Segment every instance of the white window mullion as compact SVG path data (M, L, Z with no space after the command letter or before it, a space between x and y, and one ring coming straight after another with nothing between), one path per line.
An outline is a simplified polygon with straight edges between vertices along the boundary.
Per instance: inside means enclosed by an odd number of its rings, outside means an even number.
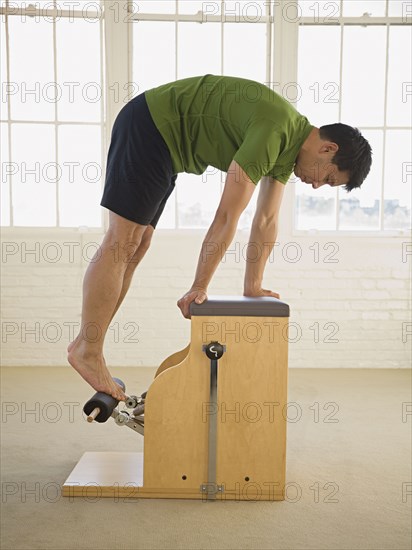
M101 68L100 75L100 87L102 94L100 105L101 129L101 148L102 170L101 169L102 177L102 193L105 181L106 167L106 161L105 156L108 149L108 145L106 141L107 137L107 119L105 113L106 113L107 99L105 86L106 76L105 56L104 39L105 26L104 21L104 17L102 17L99 22L100 32L100 64ZM105 210L101 209L101 225L103 228L105 224L104 211Z
M221 28L221 75L225 74L224 73L224 56L225 48L224 43L225 45L224 38L225 27L224 22L224 12L225 8L224 4L224 0L221 0L221 15L220 13L221 20L221 24L220 22ZM220 192L222 195L224 188L225 182L223 177L221 177L220 186Z
M273 53L272 64L273 68L272 73L274 83L280 87L280 94L285 85L297 81L298 33L299 21L293 22L287 21L283 16L281 3L275 3L273 17ZM296 198L294 186L286 185L285 187L282 211L286 214L282 218L282 227L287 235L291 235L295 224L295 212ZM289 5L295 4L297 8L297 1L289 2Z
M224 44L224 0L221 0L221 16L220 14L221 20L220 24L221 26L221 75L225 74L224 73L224 49L225 51Z
M179 62L178 55L179 29L179 19L177 14L178 12L178 0L175 0L175 80L179 79L178 78L178 64Z
M128 14L128 0L116 0L105 8L104 17L104 45L106 74L105 85L106 107L106 112L104 132L105 137L104 141L105 145L104 158L106 157L111 137L112 128L117 115L123 106L122 102L123 92L129 90L128 85L130 81L129 76L129 53L132 47L131 41L133 33L128 31L131 24L129 16L125 17L124 14ZM104 217L104 229L106 230L108 226L108 215L105 210Z
M346 26L369 26L378 25L383 26L388 24L388 22L392 25L398 25L405 26L405 19L401 17L377 17L364 16L360 17L339 17L319 23L314 22L313 17L302 17L299 21L300 25L318 26L322 25L331 26L345 25Z
M178 78L178 61L179 63L178 54L179 29L179 24L177 16L178 8L178 3L177 5L178 0L176 0L175 5L175 12L176 16L175 23L175 80L179 79ZM175 219L175 229L179 229L180 225L179 220L178 194L177 189L176 188L174 194Z
M388 82L389 49L389 30L391 26L387 25L386 30L386 47L385 70L384 104L384 126L383 133L382 156L381 183L380 217L380 230L385 230L384 217L385 178L384 180L385 170L386 146L387 124L387 104ZM385 9L388 10L388 2Z
M339 70L339 92L338 115L338 120L341 121L342 105L342 91L343 83L342 85L343 67L343 56L344 34L344 25L341 25L340 28L341 32L340 41L340 54L339 61L340 65ZM339 230L340 222L340 215L339 217L340 209L340 189L339 186L336 190L335 201L335 226L336 230ZM343 8L342 4L343 2L341 1L341 14Z
M5 123L9 122L12 124L27 124L46 125L50 125L51 121L40 120L30 119L32 120L23 119L16 120L11 119L10 121L5 120L0 121ZM83 125L92 126L100 126L101 124L100 122L96 122L90 121L91 122L71 121L67 121L61 122L57 121L55 125L62 125L60 124L69 125L74 125L79 126Z
M127 37L127 78L126 80L128 84L131 83L134 87L133 79L132 74L133 76L133 34L132 27L133 23L129 20L126 25ZM126 0L129 9L133 10L133 2L129 2Z
M266 83L271 81L272 57L272 35L271 12L271 5L269 2L266 6L266 15L267 19L266 26Z
M128 91L129 75L129 62L128 58L129 46L129 27L130 23L124 15L126 11L127 0L115 0L107 10L104 15L105 23L105 42L104 46L106 69L106 143L110 143L111 131L112 127L118 113L123 106L121 102L124 91ZM117 10L111 8L113 4L117 4ZM119 13L118 20L116 18Z
M54 134L55 138L54 143L55 150L56 166L59 167L59 141L58 128L58 116L57 101L55 101L54 106ZM57 49L56 26L56 20L57 19L53 18L53 62L54 82L58 83L57 82ZM56 214L56 227L60 227L59 197L60 186L57 176L56 178L55 186ZM60 173L60 169L56 173L56 175Z
M8 15L6 14L4 15L5 21L5 29L6 51L6 74L7 82L10 82L10 45L9 38ZM9 162L12 162L11 122L11 101L9 95L7 105L7 115L8 119L7 123L8 143L8 154ZM13 204L12 181L12 174L9 177L9 223L10 227L14 227L13 213L13 209L12 204Z

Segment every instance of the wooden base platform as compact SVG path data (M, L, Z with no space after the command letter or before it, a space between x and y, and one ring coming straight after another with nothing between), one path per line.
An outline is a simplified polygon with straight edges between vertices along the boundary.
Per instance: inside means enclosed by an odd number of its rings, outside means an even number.
M87 500L106 497L118 499L139 498L168 498L208 500L207 496L201 492L200 487L194 487L170 489L150 488L143 487L143 453L135 452L85 452L63 485L62 496L67 497L82 497ZM234 500L265 501L284 500L283 491L279 491L279 487L269 483L264 486L250 481L250 482L224 488L224 493L216 493L216 500Z

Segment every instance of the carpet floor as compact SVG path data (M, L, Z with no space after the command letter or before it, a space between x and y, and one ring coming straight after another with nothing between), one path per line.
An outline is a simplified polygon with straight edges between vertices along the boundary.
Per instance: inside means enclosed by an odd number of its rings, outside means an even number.
M62 498L59 490L84 451L142 451L143 437L110 421L105 424L87 424L82 414L82 405L94 392L69 368L2 368L1 474L2 480L1 544L2 550L114 550L164 550L244 550L304 550L407 550L411 548L411 512L412 496L411 437L412 417L411 372L404 370L289 369L288 403L294 403L287 429L287 499L281 502L245 501L204 502L200 501L103 498ZM141 393L149 386L155 371L147 368L112 368L112 375L124 379L132 393Z

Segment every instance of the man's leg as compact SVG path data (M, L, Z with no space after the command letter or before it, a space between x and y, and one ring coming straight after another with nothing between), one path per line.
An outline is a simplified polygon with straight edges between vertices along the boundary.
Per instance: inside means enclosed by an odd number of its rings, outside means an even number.
M177 178L177 174L174 174L167 192L162 200L156 213L152 221L146 228L143 234L140 245L129 264L125 273L122 289L120 296L112 317L113 318L120 306L127 292L131 282L134 271L144 256L150 246L152 237L156 226L165 207L167 201L175 187L175 182Z
M141 261L149 248L154 230L154 228L149 224L143 234L141 242L137 250L128 265L124 276L122 288L119 298L110 321L110 323L118 310L130 286L132 279L134 271Z
M101 246L96 256L96 260L90 264L85 275L83 285L83 297L82 320L80 332L78 336L68 348L68 361L95 390L107 393L118 399L124 399L125 395L118 385L113 381L104 361L103 352L104 338L113 315L124 296L130 283L131 276L124 279L128 268L141 243L147 226L137 224L110 212L110 224ZM127 286L122 297L124 282Z

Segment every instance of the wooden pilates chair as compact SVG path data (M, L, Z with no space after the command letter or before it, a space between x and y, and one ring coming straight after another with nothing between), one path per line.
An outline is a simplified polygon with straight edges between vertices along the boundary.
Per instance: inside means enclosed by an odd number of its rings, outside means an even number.
M184 349L169 356L160 366L148 390L140 397L131 396L125 405L134 412L118 411L118 402L104 394L96 394L83 408L90 421L106 421L111 415L117 424L127 426L144 436L144 452L85 452L63 485L62 495L73 497L179 498L213 500L284 500L286 456L286 422L288 342L287 338L289 306L277 299L268 297L255 298L224 296L212 296L201 305L191 303L191 343Z

